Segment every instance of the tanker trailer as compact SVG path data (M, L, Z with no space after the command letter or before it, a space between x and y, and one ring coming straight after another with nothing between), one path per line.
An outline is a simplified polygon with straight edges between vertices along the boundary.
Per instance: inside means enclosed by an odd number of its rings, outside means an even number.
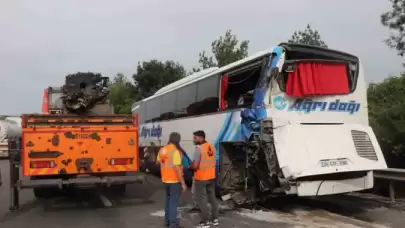
M0 159L3 158L7 158L9 157L8 144L8 139L14 137L21 137L21 130L22 132L21 123L21 118L17 117L13 118L14 117L0 117Z

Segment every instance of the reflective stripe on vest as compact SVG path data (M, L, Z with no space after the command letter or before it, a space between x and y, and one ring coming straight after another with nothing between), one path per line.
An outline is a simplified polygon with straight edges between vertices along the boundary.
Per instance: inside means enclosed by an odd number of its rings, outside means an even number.
M172 145L168 145L164 147L159 151L160 164L161 172L161 178L163 182L178 182L180 181L178 177L177 172L175 169L175 165L173 163L174 152L178 150L177 149L176 147ZM180 154L180 160L182 156L180 152ZM181 169L182 171L182 167L180 165Z
M216 156L213 146L209 143L204 143L199 147L200 153L200 161L198 170L194 173L194 176L195 180L208 180L215 179Z

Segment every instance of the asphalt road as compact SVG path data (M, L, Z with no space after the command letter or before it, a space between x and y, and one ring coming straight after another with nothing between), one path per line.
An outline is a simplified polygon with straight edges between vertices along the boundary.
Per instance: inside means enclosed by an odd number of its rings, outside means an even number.
M98 195L93 191L81 192L69 197L44 201L36 200L30 190L22 190L21 195L21 210L17 212L8 212L9 200L8 171L8 165L6 160L0 160L0 167L3 177L3 185L0 189L0 228L55 228L59 227L90 228L163 227L163 191L159 180L153 177L148 177L148 183L142 185L136 184L129 186L127 194L124 198L109 197L114 206L108 208L104 207ZM405 202L394 205L387 203L385 199L367 195L348 195L342 196L313 199L297 199L293 197L284 197L269 201L265 208L254 211L247 209L242 209L235 211L225 209L225 214L220 217L220 227L268 227L319 228L323 227L334 228L383 228L387 227L402 228L405 223ZM199 221L198 215L189 215L186 210L190 207L190 194L186 193L182 198L181 207L181 224L186 227L191 227Z

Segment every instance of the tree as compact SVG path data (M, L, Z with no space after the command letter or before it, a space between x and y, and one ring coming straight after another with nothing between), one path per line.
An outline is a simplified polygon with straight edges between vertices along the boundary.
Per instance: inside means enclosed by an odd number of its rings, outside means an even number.
M137 71L133 76L136 91L138 96L137 99L143 99L152 95L158 90L163 87L182 78L187 74L183 66L177 62L171 61L162 62L157 60L152 60L150 61L146 61L138 64Z
M405 0L389 0L392 5L392 9L390 12L386 12L381 15L381 23L387 27L391 30L391 34L388 39L385 40L386 44L392 48L395 48L400 56L403 56L405 52Z
M367 91L370 123L375 133L389 165L391 167L405 168L405 119L405 74L398 77L391 77L386 79L382 82L377 84L370 84Z
M288 43L302 44L318 46L327 48L328 47L324 41L322 41L321 37L317 29L312 29L310 25L308 23L305 29L306 30L295 31L292 36L290 40L288 40Z
M205 51L199 52L199 62L202 69L204 69L216 66L222 67L223 66L241 59L248 56L248 51L249 41L245 40L239 42L236 35L232 35L231 30L226 30L225 36L221 36L216 40L211 43L212 49L212 53L214 53L215 61L212 56L207 56ZM201 69L193 69L194 73Z
M118 72L116 76L115 76L110 84L109 89L110 87L109 98L110 102L113 104L115 113L120 114L131 114L131 109L132 105L136 99L137 97L135 86L131 83L129 79L122 74Z

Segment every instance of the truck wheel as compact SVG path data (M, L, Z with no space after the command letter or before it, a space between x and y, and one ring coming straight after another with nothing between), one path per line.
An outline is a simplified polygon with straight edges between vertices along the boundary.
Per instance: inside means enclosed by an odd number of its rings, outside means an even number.
M121 184L119 185L114 185L110 186L110 190L112 194L119 196L121 196L125 195L126 190L126 186L125 184Z
M58 196L60 192L61 191L57 188L35 188L33 189L34 195L37 199L38 198L46 199Z
M34 187L33 192L35 197L38 198L47 198L47 193L48 189L41 188L37 188L35 189Z

